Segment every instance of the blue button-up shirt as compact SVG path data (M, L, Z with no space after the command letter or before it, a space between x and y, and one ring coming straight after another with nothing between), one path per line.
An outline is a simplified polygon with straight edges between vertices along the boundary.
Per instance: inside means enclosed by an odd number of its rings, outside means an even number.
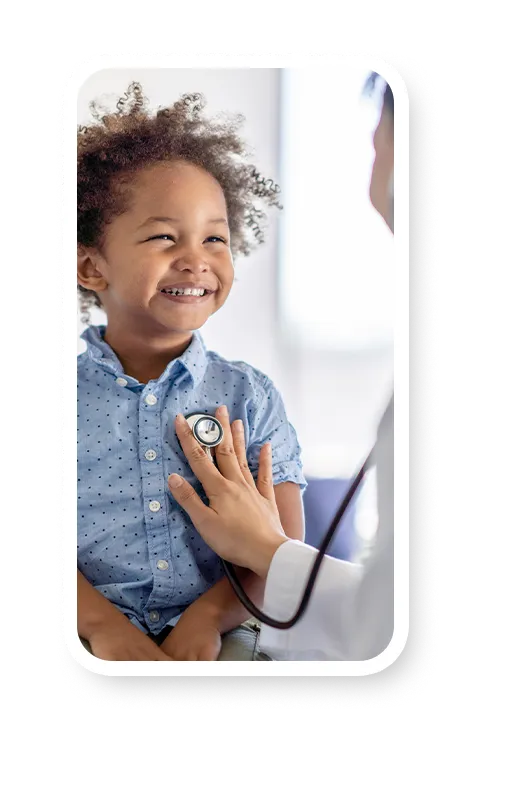
M203 489L191 471L176 436L174 426L175 415L198 411L213 414L219 405L226 403L232 420L243 420L249 466L256 477L260 450L267 440L272 442L274 484L291 481L305 487L300 458L300 448L293 428L288 421L280 394L267 377L244 362L230 362L207 350L197 332L183 355L169 363L161 377L144 384L125 374L116 355L103 338L105 327L90 327L82 335L88 347L78 358L78 568L97 589L145 632L159 633L166 625L175 623L186 608L224 575L218 558L199 536L188 516L172 498L167 483L168 476L176 471L190 482L207 504Z

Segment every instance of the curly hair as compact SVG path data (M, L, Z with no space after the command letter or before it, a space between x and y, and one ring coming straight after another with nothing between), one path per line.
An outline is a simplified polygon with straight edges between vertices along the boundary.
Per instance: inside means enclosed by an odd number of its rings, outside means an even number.
M247 159L249 155L244 142L236 133L243 122L243 116L207 118L202 114L206 101L202 94L185 94L171 106L152 112L147 111L147 100L139 83L133 82L118 101L114 113L104 113L100 105L94 101L89 104L94 121L91 125L78 127L77 202L77 226L78 244L87 247L102 247L105 227L116 216L126 211L133 176L143 168L164 161L183 160L203 168L219 182L226 200L232 254L248 255L254 246L263 242L267 214L261 205L281 208L278 198L280 189L271 179L265 179ZM97 294L78 285L83 320L88 320L88 308L102 305Z

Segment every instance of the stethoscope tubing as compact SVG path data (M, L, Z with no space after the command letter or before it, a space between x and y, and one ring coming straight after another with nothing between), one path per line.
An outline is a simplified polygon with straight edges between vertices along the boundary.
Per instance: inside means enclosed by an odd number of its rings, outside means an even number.
M303 616L307 608L316 583L318 574L327 550L331 543L341 520L348 509L357 491L370 464L370 460L373 454L372 449L349 486L348 490L336 513L328 530L322 541L302 595L299 606L293 616L287 620L278 620L266 614L252 602L244 590L239 580L232 562L221 559L224 572L238 598L251 615L263 623L276 629L287 630L294 626ZM194 431L199 420L191 427L195 437L217 466L217 462L212 455L211 448L218 444L218 441L209 447ZM186 420L196 415L215 422L221 432L220 441L223 435L223 430L219 421L214 417L206 413L194 413L186 416Z

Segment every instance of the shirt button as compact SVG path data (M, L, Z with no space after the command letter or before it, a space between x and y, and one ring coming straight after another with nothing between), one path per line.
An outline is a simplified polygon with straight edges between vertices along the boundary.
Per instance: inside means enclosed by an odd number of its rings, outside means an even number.
M127 380L121 377L119 377L116 379L116 383L121 386L125 387L128 383Z
M157 568L160 570L167 570L169 567L169 565L167 561L165 560L159 560L157 563Z
M145 457L148 461L152 461L156 459L157 454L155 450L151 449L150 449L145 452Z
M146 396L145 400L146 404L150 405L151 406L156 404L157 402L157 398L154 394L150 394Z
M150 621L154 623L159 621L160 617L160 615L158 611L153 610L149 612L149 617Z
M152 512L156 512L161 508L161 504L158 501L154 500L149 503L149 507Z

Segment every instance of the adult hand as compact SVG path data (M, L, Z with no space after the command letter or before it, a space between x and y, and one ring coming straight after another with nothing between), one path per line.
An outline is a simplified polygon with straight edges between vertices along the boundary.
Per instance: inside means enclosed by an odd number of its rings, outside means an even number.
M185 418L181 414L176 417L176 431L183 450L194 473L202 485L209 500L209 507L204 504L189 483L176 474L169 476L169 487L174 498L188 514L200 534L209 546L222 558L240 566L250 569L262 578L266 577L273 557L279 546L287 540L279 519L272 480L272 465L271 448L269 444L264 445L260 454L258 477L256 485L247 463L243 426L240 420L234 422L231 429L227 409L224 405L218 409L216 414L224 430L223 440L216 449L218 470L196 440Z

